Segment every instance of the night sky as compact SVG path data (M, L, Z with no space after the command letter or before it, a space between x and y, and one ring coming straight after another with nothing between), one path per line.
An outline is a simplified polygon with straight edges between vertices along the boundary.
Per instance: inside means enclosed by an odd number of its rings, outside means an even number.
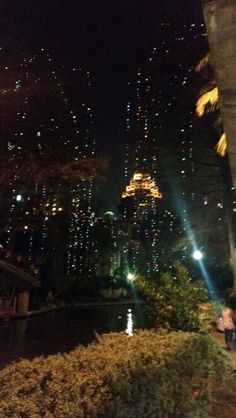
M95 85L94 105L96 117L97 145L99 154L107 155L110 162L108 177L112 177L113 181L109 181L102 186L107 196L106 201L107 208L111 205L113 209L123 186L123 151L125 139L124 109L128 99L127 82L132 79L138 66L143 63L153 47L158 41L156 37L157 27L162 20L168 20L172 22L183 23L202 20L201 0L68 0L2 0L0 6L0 29L2 42L13 51L26 50L32 52L42 47L47 48L59 63L66 63L77 64L91 70Z

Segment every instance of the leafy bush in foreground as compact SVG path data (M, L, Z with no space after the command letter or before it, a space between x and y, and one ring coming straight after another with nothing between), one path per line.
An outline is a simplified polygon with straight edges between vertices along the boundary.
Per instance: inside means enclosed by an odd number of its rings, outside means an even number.
M0 418L37 418L41 417L52 418L171 418L204 418L208 403L207 399L212 383L227 370L227 364L219 349L208 335L174 332L139 331L135 336L129 337L122 333L112 333L99 337L99 341L93 343L87 347L80 346L69 354L49 356L48 358L39 357L31 361L23 360L7 367L0 372Z

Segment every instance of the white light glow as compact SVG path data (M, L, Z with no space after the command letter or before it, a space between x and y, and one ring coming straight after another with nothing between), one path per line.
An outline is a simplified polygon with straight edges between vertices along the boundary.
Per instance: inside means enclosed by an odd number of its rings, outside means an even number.
M133 334L133 323L132 310L130 309L128 309L127 316L127 327L125 331L128 336L132 336Z
M192 255L194 259L199 260L201 260L203 256L202 252L199 250L195 250Z
M127 278L129 281L133 281L135 276L134 274L129 272L127 276Z

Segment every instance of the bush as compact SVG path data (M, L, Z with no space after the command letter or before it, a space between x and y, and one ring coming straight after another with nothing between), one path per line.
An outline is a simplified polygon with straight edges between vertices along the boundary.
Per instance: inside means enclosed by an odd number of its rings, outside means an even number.
M175 262L173 271L160 274L159 280L155 281L147 280L141 278L137 278L136 285L142 292L147 301L149 302L146 308L147 313L155 327L161 327L171 329L187 331L197 331L201 328L202 322L199 314L200 312L199 307L200 303L204 302L208 299L206 290L201 283L193 282L189 275L187 268L179 262Z
M129 337L122 333L112 333L103 336L86 348L81 346L68 354L50 356L46 358L40 357L31 361L23 360L7 367L0 372L0 418L38 418L42 417L53 418L144 418L202 418L207 416L208 398L211 386L227 369L226 357L223 357L219 348L208 335L174 332L139 331L135 336Z

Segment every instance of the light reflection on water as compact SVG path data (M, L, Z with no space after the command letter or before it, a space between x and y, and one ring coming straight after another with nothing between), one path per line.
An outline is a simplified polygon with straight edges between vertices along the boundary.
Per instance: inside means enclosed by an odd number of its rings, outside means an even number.
M128 336L132 336L133 334L133 330L134 332L133 327L134 327L133 316L132 309L128 309L127 312L127 327L125 331L128 335Z
M87 344L94 341L95 331L99 334L110 332L124 332L129 336L133 335L134 331L139 328L144 328L148 326L143 314L143 306L138 303L114 304L98 306L80 306L59 310L42 315L24 319L11 320L7 322L0 320L0 368L1 368L13 361L23 358L33 358L40 355L46 355L71 351L80 344Z

